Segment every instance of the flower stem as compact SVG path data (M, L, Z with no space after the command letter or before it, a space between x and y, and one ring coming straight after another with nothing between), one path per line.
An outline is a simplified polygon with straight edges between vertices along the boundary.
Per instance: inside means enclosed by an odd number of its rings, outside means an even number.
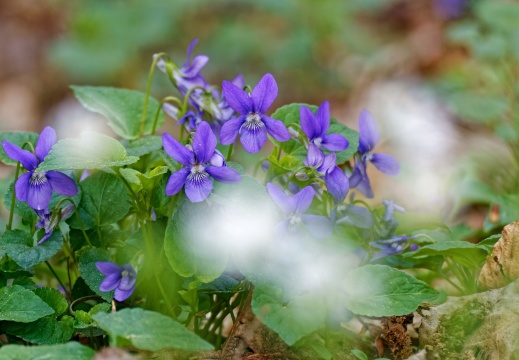
M57 274L54 270L50 263L47 261L45 261L46 264L49 269L58 282L66 293L69 299L72 299L72 295L70 290L66 287Z
M154 71L157 62L160 58L162 54L158 54L158 55L153 57L153 60L150 69L148 77L146 90L145 97L141 119L139 134L139 137L142 137L144 133L145 123L148 105L149 98L149 94L151 89L151 84Z
M235 144L230 144L227 156L226 161L230 161L230 159L232 155L233 149L233 145Z
M13 184L13 190L11 198L11 203L9 217L8 223L6 227L7 230L11 230L12 228L13 217L15 204L16 202L16 194L15 185L19 175L20 166L20 162L17 163L17 164L14 181Z
M169 101L173 101L174 102L180 107L182 106L182 103L178 98L171 96L164 98L161 102L157 110L154 121L151 133L151 135L154 135L156 130L157 125L159 116L162 109L163 104Z

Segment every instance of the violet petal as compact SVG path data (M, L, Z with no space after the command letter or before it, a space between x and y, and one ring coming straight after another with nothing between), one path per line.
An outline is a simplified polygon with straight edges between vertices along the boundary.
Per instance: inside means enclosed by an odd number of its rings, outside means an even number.
M174 159L183 165L188 166L194 163L194 153L188 149L169 134L165 132L162 137L162 141L165 152Z
M276 82L274 78L271 74L267 73L260 80L256 85L253 90L251 95L254 107L252 111L262 114L264 114L272 104L276 98L278 93L278 87Z
M359 131L360 135L359 140L359 151L364 154L372 150L380 139L380 135L377 127L375 121L370 113L366 110L362 110L359 119Z
M244 115L248 114L252 110L253 106L252 98L243 90L235 85L227 81L222 81L222 91L225 98L230 107L239 114Z
M111 291L118 287L120 283L121 279L121 273L117 272L118 273L112 273L106 276L101 283L99 287L99 290L105 292Z
M213 188L213 184L208 173L204 172L200 172L194 176L189 176L186 181L185 188L186 197L187 196L191 202L202 202L208 197L211 192Z
M327 135L324 135L322 138L321 146L326 149L330 151L342 151L348 148L349 144L348 140L342 135L340 134L331 134Z
M300 106L300 124L303 131L307 136L311 140L315 138L319 135L320 128L318 124L314 114L309 108L305 106Z
M27 172L19 177L16 182L15 185L16 198L20 201L27 201L27 197L29 185L29 181L32 175L32 172Z
M215 166L209 166L204 169L209 175L219 182L231 184L241 182L241 176L236 170L226 166L219 167Z
M255 127L248 127L246 123L241 127L240 134L241 132L240 141L246 151L250 153L255 153L259 152L267 140L267 131L265 126Z
M333 197L336 203L342 203L346 197L347 193L349 189L349 182L347 177L343 171L340 168L336 167L325 175L325 180L327 188L329 192Z
M278 141L283 142L290 140L290 134L284 123L282 121L273 119L265 115L262 115L261 118L267 129L267 131L272 137Z
M398 175L400 171L400 166L397 160L391 156L386 154L377 154L379 153L371 155L370 161L378 170L388 175Z
M112 262L105 261L107 262L97 262L95 263L96 267L102 274L107 276L112 274L115 273L119 273L122 271L122 267Z
M290 197L287 195L280 189L275 185L271 183L267 183L266 187L269 194L271 198L282 211L286 215L294 213L295 209L291 205Z
M244 114L240 116L229 120L223 124L220 134L220 141L222 145L228 145L234 143L239 132L240 128L244 122L246 117Z
M324 101L318 108L316 114L316 118L318 122L319 126L319 131L317 135L317 136L321 136L321 137L325 135L329 128L330 122L330 106L328 101Z
M2 141L2 145L7 156L13 160L18 161L22 164L24 168L30 171L34 170L38 166L38 162L36 156L32 153L17 146L9 142L4 140Z
M310 186L307 186L292 197L292 208L294 209L294 213L304 213L310 206L313 200L315 194L315 190Z
M39 210L47 208L50 202L52 195L52 188L49 182L45 179L41 184L37 185L29 183L27 194L27 202L30 207L36 210Z
M203 164L208 163L215 151L217 143L217 140L210 126L207 122L203 121L198 126L192 144L194 153L196 154L197 160L199 164Z
M115 289L114 296L115 300L121 302L125 300L131 296L134 291L135 287L133 287L130 289L125 291L118 288Z
M66 175L60 172L56 171L46 171L46 176L53 190L59 194L65 196L74 196L78 193L78 189L76 184L73 179Z
M44 159L46 157L57 140L57 136L55 131L52 127L48 126L42 130L39 137L35 148L35 152L38 157L41 163Z
M171 196L176 194L181 190L185 183L188 175L190 174L190 168L182 168L176 172L172 173L168 180L165 190L166 195Z

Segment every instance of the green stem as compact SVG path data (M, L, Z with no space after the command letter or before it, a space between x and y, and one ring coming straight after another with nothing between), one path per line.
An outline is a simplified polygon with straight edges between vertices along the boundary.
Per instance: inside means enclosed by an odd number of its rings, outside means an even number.
M291 176L289 177L284 186L285 191L286 190L289 184L298 172L308 167L304 166L297 169L297 170L293 172Z
M83 297L77 299L70 304L69 309L69 313L73 316L75 316L75 313L73 309L75 305L76 305L83 302L91 300L103 300L103 298L101 296L97 295L91 295Z
M232 157L233 145L235 144L231 143L233 144L230 144L229 149L227 156L226 161L230 161L231 155Z
M183 106L182 105L182 103L178 98L171 96L165 98L161 101L156 113L152 129L151 134L152 135L154 135L156 130L157 125L159 116L162 109L163 104L169 101L171 101L176 102L179 107Z
M203 91L205 94L206 90L204 87L200 86L195 86L191 88L190 88L188 92L186 94L184 98L183 106L183 110L187 110L188 104L189 99L191 94L197 89L199 89Z
M146 90L144 103L143 107L143 111L141 117L140 128L139 133L139 137L142 137L144 133L145 123L149 99L149 95L151 88L151 84L154 71L157 62L164 53L160 53L153 57L153 60L150 69L148 77Z
M70 290L66 287L57 274L54 270L51 265L48 261L45 261L46 265L57 280L58 282L67 294L68 298L71 299L72 299L72 295Z
M164 300L169 313L172 318L175 318L175 313L172 305L169 298L166 293L162 284L158 276L155 277L157 284L157 285Z
M13 217L14 213L14 209L16 201L16 195L15 184L18 178L19 174L20 166L20 162L17 163L17 164L14 181L13 184L13 190L11 198L11 204L10 209L9 218L7 226L6 225L7 230L11 230L12 228Z

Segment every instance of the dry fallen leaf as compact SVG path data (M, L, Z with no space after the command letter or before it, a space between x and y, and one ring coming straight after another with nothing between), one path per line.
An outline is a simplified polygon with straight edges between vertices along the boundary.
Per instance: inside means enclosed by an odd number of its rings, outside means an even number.
M519 221L516 221L504 227L501 237L495 245L491 256L487 258L479 277L479 283L483 289L494 289L502 287L508 284L509 282L519 278Z

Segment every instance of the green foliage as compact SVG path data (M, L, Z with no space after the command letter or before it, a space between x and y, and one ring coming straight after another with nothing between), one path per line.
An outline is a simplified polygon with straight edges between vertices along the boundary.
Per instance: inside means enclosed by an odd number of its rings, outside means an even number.
M93 223L98 226L103 226L110 225L122 219L129 211L131 199L123 182L113 175L107 173L99 172L90 176L81 183L81 187L83 192L80 208L93 219Z
M164 242L164 250L171 266L180 275L186 277L194 276L199 280L206 283L211 281L219 277L226 267L228 259L228 253L214 243L212 236L215 230L210 228L215 226L214 209L205 202L201 203L192 203L188 200L184 199L175 210L166 230Z
M45 241L41 245L37 245L35 240L31 236L30 234L21 230L13 230L7 231L0 237L0 248L8 254L8 256L24 269L28 269L37 264L49 259L53 256L60 250L63 243L63 237L60 231L54 231L50 238Z
M415 251L402 254L402 257L407 258L418 259L423 258L427 259L436 256L441 256L445 258L450 258L461 265L468 268L473 269L479 268L489 254L490 249L484 246L470 243L466 241L444 241L424 246Z
M127 143L125 146L128 156L135 156L139 157L161 149L162 147L162 138L159 136L147 136Z
M212 346L169 317L156 312L140 309L142 308L136 308L132 309L124 309L115 313L98 313L92 316L100 328L104 329L110 336L112 346L130 345L141 350L156 351L173 348L192 351L213 350Z
M95 356L95 351L88 347L81 345L77 342L68 342L70 343L48 346L41 346L35 347L31 346L11 345L5 345L0 348L0 358L6 360L17 360L21 359L28 360L56 359L79 360L90 360Z
M36 288L32 291L38 296L46 303L55 310L54 317L55 318L61 315L66 312L68 308L68 304L61 292L56 289L52 288Z
M22 148L23 144L27 142L31 143L35 147L39 135L35 133L29 132L2 132L0 135L0 144L5 140ZM0 146L0 161L8 165L16 166L17 162L8 157L5 152L2 146ZM25 147L26 150L31 151L30 147Z
M72 86L76 97L80 101L83 106L89 110L99 113L107 118L108 124L114 131L119 136L126 139L135 139L140 136L141 119L145 98L145 94L141 92L130 90L105 87L77 86ZM155 116L159 108L159 102L155 99L150 97L148 101L147 113L145 119L143 133L147 134L151 133ZM158 120L156 129L160 127L164 120L164 115L161 110Z
M425 302L435 302L440 294L425 283L401 271L391 267L382 265L367 265L351 270L346 276L344 287L347 295L345 304L348 309L354 313L359 315L380 317L385 316L394 316L405 315L411 313L417 309L419 305Z
M310 334L324 325L326 312L326 308L321 295L316 293L309 293L292 297L289 301L283 301L283 291L279 288L273 286L261 285L254 289L252 301L252 307L253 311L263 323L279 334L282 339L289 345L293 345L304 336Z
M25 323L29 323L46 316L54 314L56 312L52 308L33 292L18 285L13 285L0 288L0 320L7 320Z
M96 169L107 170L112 167L117 167L131 164L139 160L133 156L128 156L123 145L111 137L101 134L89 132L81 133L80 138L72 139L62 139L56 143L49 154L45 159L38 167L37 171L80 169Z
M12 322L3 324L3 327L8 334L14 335L24 340L36 344L51 345L68 342L73 334L73 325L74 321L72 317L65 315L59 320L58 320L51 316L40 319L30 323L18 323Z

